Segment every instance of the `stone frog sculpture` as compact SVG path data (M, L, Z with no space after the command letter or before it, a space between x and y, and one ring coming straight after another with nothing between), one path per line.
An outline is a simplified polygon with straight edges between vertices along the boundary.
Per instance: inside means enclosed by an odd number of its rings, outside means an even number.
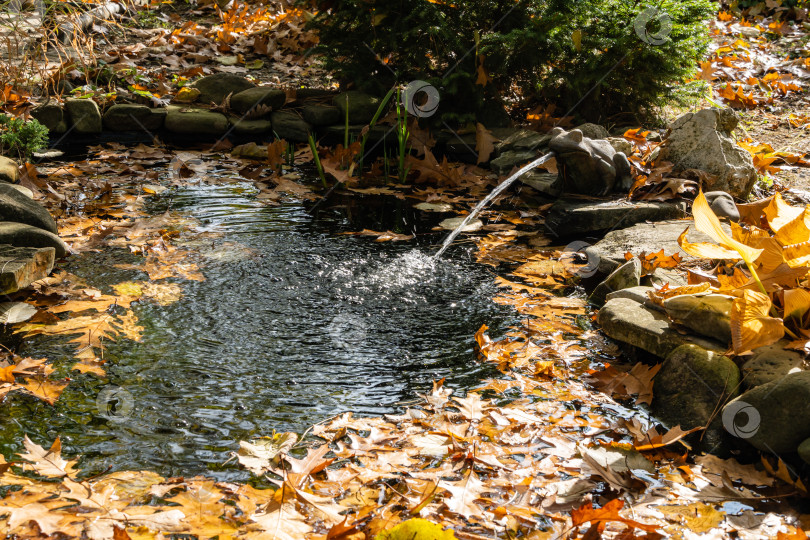
M559 174L554 186L566 192L602 196L614 190L628 192L632 185L631 166L625 154L615 150L607 140L586 138L579 129L566 131L558 127L549 132L552 137L548 147L557 154L557 159Z

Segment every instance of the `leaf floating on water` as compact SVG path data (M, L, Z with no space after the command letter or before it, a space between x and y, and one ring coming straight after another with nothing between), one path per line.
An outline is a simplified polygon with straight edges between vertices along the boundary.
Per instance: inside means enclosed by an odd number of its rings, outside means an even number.
M391 231L379 232L368 229L364 229L358 232L346 232L340 234L358 236L369 236L376 237L375 242L398 241L406 241L414 239L414 235L409 235L397 233Z
M452 231L459 227L465 219L465 217L457 217L455 218L448 218L439 223L439 227L448 231ZM476 219L474 219L462 229L462 232L475 232L479 230L483 227L483 221Z
M287 453L298 440L298 435L295 433L288 432L275 434L271 437L262 437L251 442L241 441L239 443L240 447L236 455L240 464L249 470L254 474L259 475L272 470L273 464L277 461L281 454Z
M37 308L30 304L23 302L2 302L0 305L0 324L13 324L26 321L33 317L37 312Z
M73 477L77 472L74 467L77 460L68 461L61 458L61 442L59 437L56 438L50 449L46 451L43 447L38 445L25 436L23 443L27 453L18 455L29 462L25 467L31 469L41 476L52 477Z

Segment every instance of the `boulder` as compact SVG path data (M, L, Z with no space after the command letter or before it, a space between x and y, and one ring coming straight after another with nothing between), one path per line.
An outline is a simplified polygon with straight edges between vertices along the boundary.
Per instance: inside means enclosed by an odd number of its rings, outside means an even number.
M641 271L641 261L637 258L633 258L622 265L613 272L601 283L597 286L589 297L589 301L596 305L603 305L609 293L633 287L637 287L640 285Z
M520 129L502 140L500 143L496 144L496 151L499 155L509 150L524 151L535 151L546 146L552 137L547 134L543 134L526 129Z
M753 388L781 378L789 374L805 370L805 354L784 348L790 341L782 340L776 343L755 349L752 356L742 365L741 369L743 376L743 385L748 388Z
M270 111L276 111L284 106L286 99L286 92L281 89L266 87L259 87L249 88L233 95L230 99L230 108L240 114L245 114L261 104L270 108Z
M334 106L318 104L310 104L304 106L301 111L305 121L314 126L318 127L335 125L340 123L341 117L340 109Z
M19 181L19 169L17 163L8 157L0 156L0 182L3 182L15 184Z
M167 111L166 109L153 109L144 105L132 104L116 104L107 109L103 116L103 124L106 129L112 131L155 131L160 130L163 126Z
M677 237L689 227L688 238L690 242L714 242L710 237L694 229L694 224L690 221L671 220L654 223L638 223L630 227L618 230L613 230L605 235L603 239L585 250L590 260L599 261L599 272L606 274L610 273L617 267L625 262L625 253L629 252L639 256L642 252L653 253L663 250L666 255L680 254L684 263L696 262L698 259L682 251L677 243ZM555 222L559 229L567 232L573 223L566 223L564 216L561 212ZM725 223L723 227L727 234L732 235L729 226ZM617 226L625 226L623 220Z
M781 378L748 390L724 407L722 415L724 427L732 434L747 441L761 451L779 454L797 451L799 445L810 437L810 372L804 371L789 374Z
M28 286L35 281L45 278L52 270L55 258L55 250L51 247L38 248L34 247L15 247L8 245L0 245L0 294L10 294Z
M656 304L652 303L649 299L649 293L655 290L653 287L645 286L634 286L611 292L606 295L606 301L618 298L630 299L649 308L656 309L660 311L663 309Z
M583 136L592 139L606 139L609 137L609 133L606 128L600 125L592 123L585 123L580 125L575 128L582 132Z
M797 452L800 458L806 463L810 464L810 437L801 443L797 448Z
M222 103L227 96L232 94L235 95L245 90L255 87L255 84L241 76L229 73L218 73L213 75L205 76L189 85L190 88L195 88L201 92L197 100L206 105L213 103L218 105Z
M279 111L272 113L271 118L273 132L280 138L292 142L307 142L310 133L314 133L312 126L294 112L288 111Z
M249 137L260 136L272 132L272 123L270 120L261 118L258 119L248 120L236 118L231 118L230 120L233 131L235 134Z
M305 102L322 101L327 100L335 96L337 92L333 90L310 88L298 88L295 93L296 101L299 102Z
M70 98L65 101L65 107L70 117L74 132L81 135L99 135L102 131L102 116L98 106L94 100L87 98Z
M510 172L516 167L522 166L538 157L534 150L507 150L498 157L489 162L490 169L500 175L504 175ZM474 136L470 144L466 144L470 149L475 147Z
M20 223L12 222L0 222L0 244L6 244L17 247L22 247L45 248L49 247L54 248L56 259L64 257L69 251L67 245L55 234L37 227Z
M669 288L673 288L687 285L688 281L685 274L673 269L656 268L652 274L649 274L643 277L641 283L644 285L659 288L669 284Z
M696 427L709 426L700 439L700 448L707 451L716 451L717 447L725 447L730 439L723 429L722 419L717 413L721 407L739 394L740 373L735 363L721 354L707 350L695 345L682 345L674 350L667 356L654 380L652 408L653 414L669 427L680 425L685 431Z
M556 201L546 216L545 225L546 231L557 237L569 237L613 229L624 229L640 222L670 220L688 216L685 202L668 202L646 201L630 202L625 199L609 200L598 200L564 196ZM648 252L660 250L664 246L645 250ZM689 224L684 222L679 235ZM623 250L620 261L624 261L624 255L628 250ZM671 240L677 239L677 233Z
M0 183L0 221L20 223L39 228L54 234L58 233L56 223L48 211L42 206L23 193L16 189L16 186L4 183Z
M757 179L757 172L749 152L736 144L731 135L738 123L738 117L731 108L721 109L712 108L701 110L695 113L688 113L678 118L670 127L671 132L661 149L659 159L674 163L675 167L672 172L676 174L688 169L699 169L709 173L714 177L704 187L704 191L725 191L737 199L746 200Z
M629 156L632 154L633 146L631 142L626 139L622 137L609 137L605 140L613 147L616 152L621 152L627 156Z
M371 121L379 107L381 99L358 91L350 91L339 94L333 98L333 104L339 109L341 121L345 123L346 114L348 108L349 124L367 124Z
M668 298L664 302L664 308L668 316L675 322L687 327L697 333L714 339L720 342L731 343L730 313L734 297L720 294L706 294L704 295L680 295Z
M165 119L165 128L169 131L174 133L198 136L219 136L225 134L229 128L229 122L226 116L222 114L201 109L182 108L174 106L170 106Z
M740 215L734 200L728 193L721 191L712 191L704 194L704 195L712 210L718 217L724 217L734 222L738 222L740 218Z
M31 112L31 117L37 120L48 129L51 135L59 135L65 133L68 128L67 116L62 106L54 100L49 100L33 109Z
M664 358L671 352L678 347L685 344L696 344L706 349L721 353L728 349L724 344L696 336L684 335L671 328L669 318L662 312L650 309L628 298L615 298L608 301L599 311L597 319L601 329L608 337L634 346L657 356Z
M543 173L536 170L532 170L518 178L520 182L534 189L544 196L551 198L556 198L560 195L561 190L557 181L557 173Z

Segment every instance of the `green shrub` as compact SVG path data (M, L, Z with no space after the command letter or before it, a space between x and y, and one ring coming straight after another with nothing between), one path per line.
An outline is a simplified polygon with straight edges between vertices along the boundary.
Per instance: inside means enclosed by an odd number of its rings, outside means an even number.
M683 89L682 81L695 73L696 61L704 55L709 41L706 22L717 9L711 0L661 0L657 7L671 17L671 30L661 44L654 45L639 38L633 23L650 5L624 0L456 0L444 2L423 0L334 0L329 11L320 11L310 23L321 35L316 52L322 53L326 67L361 89L381 92L395 82L404 83L417 79L428 81L439 89L442 97L439 111L441 120L466 120L458 115L480 107L493 95L504 96L517 87L524 97L535 97L546 103L554 103L568 110L576 105L576 114L590 120L601 120L620 112L646 113L674 97ZM485 88L478 83L481 60L492 81ZM646 28L655 35L657 22L654 18Z
M48 129L34 119L26 122L21 119L0 114L0 155L8 155L22 159L29 159L34 153L46 147L48 140Z

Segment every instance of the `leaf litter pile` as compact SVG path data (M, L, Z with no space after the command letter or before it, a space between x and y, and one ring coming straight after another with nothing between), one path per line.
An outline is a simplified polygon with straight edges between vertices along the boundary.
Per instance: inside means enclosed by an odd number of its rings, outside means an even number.
M499 303L515 307L523 320L503 336L490 336L484 326L475 335L480 361L494 364L501 374L462 396L439 381L403 414L364 419L343 412L301 434L277 433L240 444L232 459L257 477L256 482L237 484L202 478L165 478L149 471L120 471L86 478L72 460L61 457L61 441L23 441L24 451L7 461L0 456L0 530L19 538L229 538L421 539L444 538L804 538L810 518L788 504L807 491L782 462L749 464L692 453L681 427L666 429L613 399L649 405L657 366L615 364L616 349L591 328L592 315L581 297L566 295L579 263L538 233L543 208L501 198L508 210L490 210L482 214L475 246L478 261L501 269ZM223 243L216 233L198 231L193 220L171 212L149 216L144 207L149 198L194 179L209 182L253 181L264 204L322 198L292 167L312 161L312 151L304 146L286 158L287 143L233 148L226 142L202 151L171 152L157 142L152 146L95 148L86 162L28 169L25 182L58 218L61 235L76 254L113 249L128 250L134 261L118 268L142 272L142 279L117 283L108 294L63 270L11 299L32 305L12 328L24 336L63 336L75 349L74 371L81 377L105 377L105 344L118 339L138 340L143 331L131 306L136 302L172 303L182 299L184 280L203 280L205 262L235 251L251 257L247 247ZM795 269L806 271L807 209L788 205L778 194L750 208L744 229L734 230L734 238L717 235L715 245L681 244L686 251L713 259L741 259L752 264L728 276L701 274L699 287L738 291L750 309L737 310L778 332L792 332L796 348L807 348L807 311L794 317L786 302L807 294ZM192 64L218 63L220 72L262 68L244 57L258 51L289 67L310 36L300 33L295 18L250 11L237 4L221 17L215 34L193 23L173 32L155 31L157 42L176 55L159 55L162 63L191 77L208 71ZM431 152L432 137L411 124L411 140L418 154L409 158L410 184L381 183L382 165L374 162L368 174L351 171L361 145L318 150L325 171L349 192L416 199L421 210L465 212L493 187L498 179L478 167L437 160ZM765 41L721 43L697 76L712 83L719 98L739 109L762 110L802 92L790 70L804 76L807 58L762 69L751 53L767 54ZM701 178L668 179L667 165L649 161L655 145L640 128L624 134L634 145L633 161L637 168L636 198L663 199L698 192ZM48 360L8 356L2 362L1 396L18 391L54 404L70 380L56 378ZM749 141L747 145L763 175L804 165L806 157ZM172 93L164 72L146 70L138 63L145 86L129 88L159 100ZM141 45L125 45L111 62L130 66L154 53ZM528 117L538 130L566 122L541 107ZM639 254L646 269L677 266L678 259L664 254ZM480 163L495 149L492 136L476 125ZM777 21L758 20L740 23L783 35L793 31ZM407 241L410 234L363 230L355 233L382 241ZM739 31L723 12L715 23L718 40ZM804 116L788 113L772 119L806 131ZM756 345L753 334L741 332L740 349ZM288 41L266 40L268 32L287 32ZM282 51L262 51L271 41L283 44ZM283 70L300 78L304 67Z

